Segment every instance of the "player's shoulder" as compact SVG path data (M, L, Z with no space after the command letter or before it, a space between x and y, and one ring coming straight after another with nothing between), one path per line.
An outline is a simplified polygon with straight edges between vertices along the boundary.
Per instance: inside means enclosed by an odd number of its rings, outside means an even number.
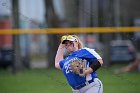
M82 49L86 49L84 50L89 51L87 52L93 55L98 59L102 59L100 55L94 50L96 49L86 48L88 47Z
M74 54L85 54L95 52L94 49L89 48L85 47L83 48L82 48L75 52Z
M83 48L82 48L76 51L76 53L81 53L87 51L87 48L85 47Z
M94 49L89 48L85 47L83 48L82 48L76 51L69 55L80 55L78 56L83 55L92 54L90 53L95 52Z
M89 47L85 47L80 50L82 51L86 51L90 52L95 51L95 49L87 48Z

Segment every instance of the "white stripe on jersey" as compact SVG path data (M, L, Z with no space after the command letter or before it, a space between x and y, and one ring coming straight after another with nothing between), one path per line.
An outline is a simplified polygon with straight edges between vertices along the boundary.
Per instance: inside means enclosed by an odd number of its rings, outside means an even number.
M94 56L98 59L102 59L98 53L93 49L87 48L82 48L85 49L88 51Z

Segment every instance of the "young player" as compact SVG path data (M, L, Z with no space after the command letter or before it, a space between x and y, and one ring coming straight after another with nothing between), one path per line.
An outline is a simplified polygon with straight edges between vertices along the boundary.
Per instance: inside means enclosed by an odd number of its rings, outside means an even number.
M55 67L59 69L61 69L67 80L72 89L73 93L103 93L103 87L102 83L98 78L96 71L98 69L102 66L103 62L102 58L100 57L98 53L96 53L94 49L87 48L83 48L81 40L75 35L64 35L66 36L62 36L60 45L59 46L56 54L55 61ZM74 59L86 60L86 69L83 69L82 74L74 73L74 71L72 71L71 66L72 60L76 60ZM64 50L66 48L70 53L65 59L64 56Z

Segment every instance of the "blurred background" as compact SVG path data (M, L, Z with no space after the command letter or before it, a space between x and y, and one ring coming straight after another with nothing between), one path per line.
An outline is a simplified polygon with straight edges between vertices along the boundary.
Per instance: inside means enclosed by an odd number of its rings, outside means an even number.
M104 61L103 67L97 71L99 73L99 77L104 85L104 93L140 93L140 31L140 0L0 0L0 93L39 93L37 92L46 93L71 93L71 89L67 83L61 71L54 69L54 60L57 49L60 42L61 36L67 34L74 34L78 35L86 47L93 48L100 54Z

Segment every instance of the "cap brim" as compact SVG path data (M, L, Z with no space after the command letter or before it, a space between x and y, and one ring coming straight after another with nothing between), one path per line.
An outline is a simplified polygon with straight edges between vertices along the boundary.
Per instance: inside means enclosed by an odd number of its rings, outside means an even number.
M65 44L66 41L75 41L71 39L69 40L68 38L67 40L63 40L62 43L63 44Z
M68 40L64 40L63 39L62 44L65 44L66 41L70 41Z

